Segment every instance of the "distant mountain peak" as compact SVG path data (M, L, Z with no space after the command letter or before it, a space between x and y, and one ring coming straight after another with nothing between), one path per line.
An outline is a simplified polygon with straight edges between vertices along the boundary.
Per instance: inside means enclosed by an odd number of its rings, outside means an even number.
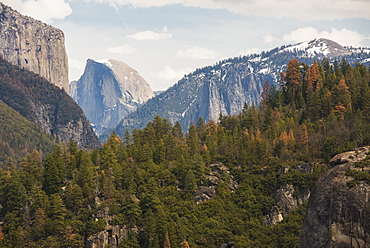
M319 56L323 56L331 58L349 55L352 53L349 49L345 47L334 41L324 38L318 38L320 39L316 39L309 41L301 42L297 44L288 46L284 48L281 52L289 51L291 52L300 51L305 52L308 56L312 57Z
M155 95L147 82L136 70L129 66L124 62L112 59L104 59L100 60L92 59L88 59L86 65L84 73L77 82L72 82L70 86L71 97L81 106L90 122L94 124L95 131L99 134L108 129L115 127L121 119L133 111L139 106Z

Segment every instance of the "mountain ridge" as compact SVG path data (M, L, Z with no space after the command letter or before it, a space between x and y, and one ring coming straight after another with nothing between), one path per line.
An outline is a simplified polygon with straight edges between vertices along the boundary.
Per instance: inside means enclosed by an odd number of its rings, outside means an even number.
M121 136L126 129L141 128L157 115L168 119L173 123L177 121L184 127L196 122L199 116L206 120L212 119L217 120L219 114L225 115L236 114L242 111L244 104L257 106L260 101L264 82L268 82L278 88L280 73L284 71L289 60L297 58L302 63L311 64L316 61L326 58L325 54L330 54L340 57L331 57L327 59L332 63L337 59L344 58L351 64L358 63L370 64L370 48L352 48L344 47L333 41L326 39L316 39L309 42L302 42L297 44L278 47L266 52L227 59L220 61L214 65L201 68L185 76L166 91L151 99L121 121L114 130ZM100 137L105 140L107 134Z

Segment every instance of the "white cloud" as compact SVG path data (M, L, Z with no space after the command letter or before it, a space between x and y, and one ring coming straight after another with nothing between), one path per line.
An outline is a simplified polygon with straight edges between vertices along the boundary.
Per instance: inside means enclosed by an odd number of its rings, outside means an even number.
M270 43L274 42L277 38L276 38L273 36L269 34L264 36L263 37L265 43Z
M84 69L84 65L85 65L84 61L82 61L77 59L71 58L68 59L68 64L70 68L82 70L80 69Z
M370 19L370 1L366 0L311 0L307 1L297 0L261 0L257 1L235 0L159 0L154 1L152 0L84 0L87 1L93 1L102 3L106 3L117 8L120 6L127 5L137 8L157 7L169 5L180 4L186 6L198 7L208 9L226 9L232 12L248 15L255 15L267 17L272 17L285 18L283 17L293 18L301 20L329 20L355 17L360 18Z
M51 23L55 19L63 19L68 15L72 14L72 10L68 2L64 0L28 0L24 1L18 0L2 0L3 3L12 7L21 13L42 21L47 23Z
M184 75L192 71L192 69L191 68L181 69L174 69L169 66L164 66L163 70L158 72L152 73L152 75L158 78L170 81L177 81L181 79Z
M244 50L240 52L240 54L245 55L256 54L260 53L260 49L256 47L252 47L254 48L249 48Z
M177 53L177 56L181 58L204 59L214 59L218 57L219 55L219 54L212 50L207 48L198 47L198 46L191 46L187 47L183 50L179 50Z
M320 31L313 27L304 27L293 31L287 34L283 35L282 40L284 42L292 43L296 43L304 41L308 41L317 38L325 38L330 39L337 42L342 45L349 45L357 47L358 46L362 46L361 43L367 38L355 31L349 30L344 28L340 30L333 28L329 31L324 30Z
M168 39L172 37L172 34L167 32L167 27L165 27L164 31L160 32L156 32L149 30L144 31L129 35L127 37L137 40L152 40L157 41L164 40Z
M117 54L131 54L135 52L136 50L137 49L126 44L125 45L113 47L108 47L107 51L108 53Z

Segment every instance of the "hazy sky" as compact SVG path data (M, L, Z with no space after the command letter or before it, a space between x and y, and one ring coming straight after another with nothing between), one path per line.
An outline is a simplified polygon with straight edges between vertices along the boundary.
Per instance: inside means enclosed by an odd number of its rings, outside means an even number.
M43 21L63 30L65 34L70 70L70 80L77 80L82 75L87 58L98 59L112 58L123 61L138 71L155 90L165 89L174 84L186 74L198 68L214 64L222 59L269 50L278 46L324 37L334 40L343 45L370 47L370 0L3 0L1 1L22 13Z

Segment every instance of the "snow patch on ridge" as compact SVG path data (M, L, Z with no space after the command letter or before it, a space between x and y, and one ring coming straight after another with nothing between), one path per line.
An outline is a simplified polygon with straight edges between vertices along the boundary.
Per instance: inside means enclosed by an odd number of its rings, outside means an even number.
M109 67L110 68L112 68L113 65L112 64L109 60L110 59L102 59L100 60L94 60L95 62L103 64Z

